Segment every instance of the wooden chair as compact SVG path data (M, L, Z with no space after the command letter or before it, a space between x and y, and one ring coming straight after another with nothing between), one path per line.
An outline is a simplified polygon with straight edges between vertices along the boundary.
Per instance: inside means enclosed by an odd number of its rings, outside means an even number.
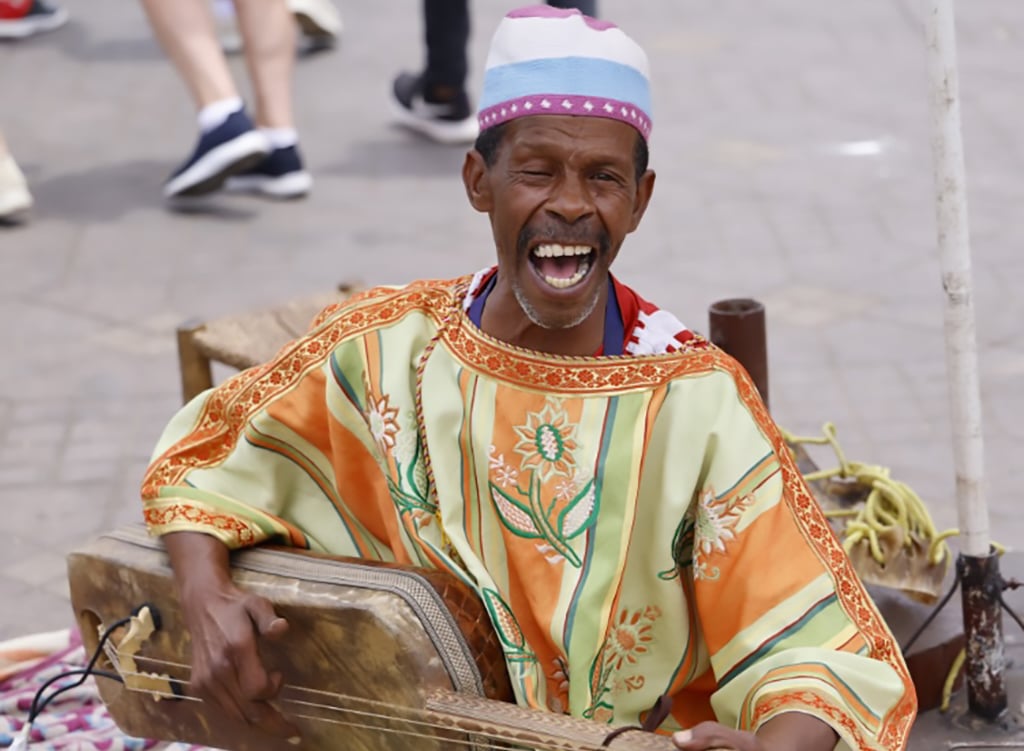
M291 301L279 306L224 317L209 321L189 320L177 328L178 355L183 399L186 403L198 394L214 385L212 363L217 362L241 370L270 360L283 345L306 332L316 315L325 307L348 297L360 289L360 285L340 284L337 290Z

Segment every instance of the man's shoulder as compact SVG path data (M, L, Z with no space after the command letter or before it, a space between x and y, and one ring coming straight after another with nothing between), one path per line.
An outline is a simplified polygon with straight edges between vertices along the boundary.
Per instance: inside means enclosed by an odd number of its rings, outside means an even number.
M458 303L471 283L472 276L467 275L450 279L432 279L418 280L402 285L377 285L359 291L327 307L319 313L313 323L315 329L327 324L352 323L385 324L416 309L440 312Z

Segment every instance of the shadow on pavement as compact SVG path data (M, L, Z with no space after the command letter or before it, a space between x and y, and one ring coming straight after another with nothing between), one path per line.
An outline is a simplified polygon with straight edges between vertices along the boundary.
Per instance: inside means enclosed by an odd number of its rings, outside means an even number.
M77 61L84 62L140 62L145 61L164 62L166 58L151 35L96 41L88 31L84 23L73 17L63 28L31 38L31 44L35 47L49 48ZM3 40L4 44L14 45L24 43L29 40Z
M149 160L133 161L107 164L77 172L60 173L33 178L33 168L26 169L35 202L34 215L41 217L58 217L63 219L91 223L116 221L134 211L164 207L176 214L201 215L232 221L247 221L258 215L256 208L241 208L229 202L232 198L222 194L170 203L164 200L161 193L161 184L170 167L165 162Z
M313 166L316 173L346 177L359 177L396 178L419 177L447 179L457 179L460 174L464 157L470 145L445 145L434 143L412 132L404 131L405 140L365 141L357 143L343 159ZM396 125L395 130L405 130Z

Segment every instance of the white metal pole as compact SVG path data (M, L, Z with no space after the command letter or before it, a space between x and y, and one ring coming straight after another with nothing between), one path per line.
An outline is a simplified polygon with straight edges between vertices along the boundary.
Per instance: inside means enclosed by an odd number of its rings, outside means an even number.
M953 0L929 0L927 35L933 123L932 140L937 200L937 224L943 286L946 294L945 317L946 351L953 430L958 512L964 555L986 557L990 550L989 515L983 491L983 437L971 271L971 260L961 119Z

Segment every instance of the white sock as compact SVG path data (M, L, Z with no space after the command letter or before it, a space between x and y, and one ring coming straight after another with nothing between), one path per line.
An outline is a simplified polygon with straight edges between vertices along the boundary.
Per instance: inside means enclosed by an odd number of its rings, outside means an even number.
M198 124L201 131L205 133L217 128L227 120L229 116L243 109L243 103L240 97L231 97L211 103L200 110L197 117Z
M297 131L293 128L260 128L261 133L265 135L273 149L285 148L297 145L298 140Z

